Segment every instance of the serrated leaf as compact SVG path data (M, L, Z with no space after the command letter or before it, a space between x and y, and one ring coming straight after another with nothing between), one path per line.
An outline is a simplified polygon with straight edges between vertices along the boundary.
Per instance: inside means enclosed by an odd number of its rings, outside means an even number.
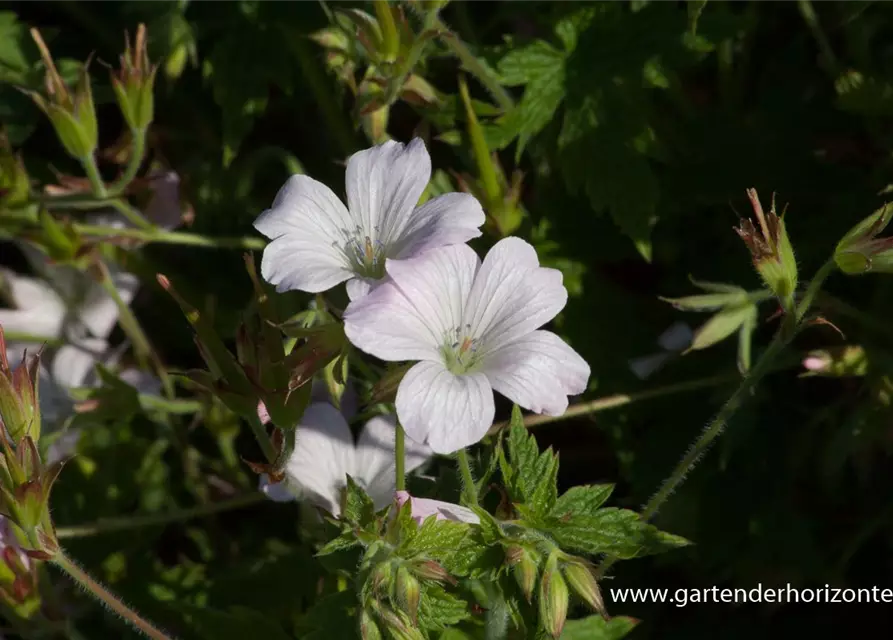
M599 554L609 554L625 559L664 552L691 544L687 539L661 531L653 526L642 522L638 514L632 511L614 508L606 508L599 511L594 515L574 517L567 521L554 520L551 524L551 533L562 548L594 555Z
M609 498L614 488L614 484L603 484L599 485L589 485L573 487L559 497L551 512L551 517L562 518L567 516L584 515L595 515L600 506Z
M359 524L365 524L371 521L374 517L375 512L373 501L368 495L353 479L349 474L346 477L347 482L343 499L344 501L341 518L348 522Z
M450 626L455 625L468 618L470 614L466 602L455 597L436 584L427 584L424 589L419 608L418 618L419 626L428 630L442 630Z
M509 458L501 457L500 463L505 481L513 502L525 504L530 512L542 515L547 514L557 501L557 482L558 460L551 448L541 453L535 439L524 426L518 406L513 411L507 444Z
M639 621L625 616L613 617L609 620L597 615L594 615L583 619L567 621L559 640L618 640L625 637L638 625Z
M316 554L318 556L325 556L357 546L359 542L354 534L348 531L335 538L324 545Z
M472 506L471 509L479 516L480 520L479 529L482 535L483 539L487 544L491 544L504 538L505 536L497 521L489 512L478 506Z
M415 535L400 545L400 553L405 557L411 557L415 555L423 555L436 558L449 553L460 547L470 531L470 525L466 523L443 519L439 520L433 515L425 519Z

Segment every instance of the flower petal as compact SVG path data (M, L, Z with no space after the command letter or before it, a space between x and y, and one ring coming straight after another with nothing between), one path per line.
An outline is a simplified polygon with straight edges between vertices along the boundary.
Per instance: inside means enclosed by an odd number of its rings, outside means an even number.
M412 496L407 491L398 491L395 495L397 505L401 506L409 500L412 518L420 525L433 514L436 520L449 520L476 524L480 524L480 517L470 509L451 503L430 499L419 498Z
M83 338L76 344L68 344L57 349L50 365L50 370L53 380L63 388L75 388L91 386L96 381L94 369L96 362L102 359L108 348L107 342L98 338Z
M394 140L354 154L348 160L346 174L346 188L348 205L351 217L373 241L379 240L387 247L391 239L398 237L399 232L404 228L430 179L431 171L430 157L421 138L415 138L407 146Z
M296 500L294 493L289 488L286 481L275 483L271 482L268 474L260 474L258 484L258 489L274 502L288 502Z
M305 412L297 431L295 448L286 466L287 482L295 492L304 495L336 516L340 513L340 491L346 484L346 474L353 472L354 458L354 442L349 426L342 415L332 405L321 403L309 405Z
M355 226L343 204L327 186L306 176L296 175L290 178L278 193L271 208L263 212L254 223L256 229L273 241L264 249L261 267L262 276L280 291L299 290L315 293L324 291L352 277L351 264L344 251Z
M516 237L508 237L496 243L484 259L469 297L464 321L471 325L474 337L480 339L482 355L537 329L553 319L566 304L567 292L562 283L562 274L558 270L539 267L536 252L530 244Z
M410 258L428 250L438 247L464 243L481 235L479 227L485 223L485 215L479 202L471 194L461 193L449 193L431 199L414 210L404 229L390 238L390 255L399 259Z
M0 269L0 279L9 287L11 296L18 308L12 309L0 309L0 323L6 332L19 332L42 337L51 338L59 337L66 313L65 305L57 293L43 280L20 275L8 269Z
M399 386L396 398L396 406L399 419L409 437L419 443L427 443L435 453L448 454L475 443L482 439L492 424L495 410L492 391L485 375L479 373L457 376L447 370L443 364L435 362L419 362L407 372Z
M368 294L380 281L365 277L357 276L347 281L346 285L346 289L348 296L351 301L359 299Z
M418 257L407 260L387 260L386 267L390 278L361 299L351 302L344 314L346 336L355 346L368 353L386 361L421 360L442 361L441 348L450 338L448 333L461 326L462 310L479 262L475 252L465 245L454 245L429 251Z
M535 331L504 346L488 355L483 364L483 371L494 389L517 404L536 413L562 415L568 406L568 396L584 393L590 374L590 367L573 349L552 332Z
M377 509L385 506L391 501L395 487L396 468L395 461L395 444L396 422L394 416L376 416L368 421L361 432L356 451L354 470L357 478L363 481L369 495L373 500ZM428 447L408 439L405 443L405 472L409 473L423 464L431 457L432 453Z
M77 312L78 318L88 330L92 336L103 339L107 338L117 323L119 315L119 309L114 299L99 284L88 288L86 295ZM111 272L112 280L124 304L129 305L133 300L140 285L139 279L135 275L119 270Z

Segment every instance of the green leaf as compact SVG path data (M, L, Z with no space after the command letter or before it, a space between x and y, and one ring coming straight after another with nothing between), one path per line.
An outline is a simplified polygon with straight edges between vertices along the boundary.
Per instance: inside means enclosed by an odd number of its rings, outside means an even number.
M604 484L600 485L589 485L573 487L562 495L557 501L551 512L551 516L558 518L581 515L595 515L598 509L610 496L614 488L614 484Z
M513 502L525 504L529 512L546 516L557 500L557 483L558 461L557 456L552 453L551 448L541 453L535 439L523 425L520 410L516 405L513 410L508 439L509 460L502 456L500 463L504 479Z
M374 517L375 513L373 500L366 493L353 479L349 474L346 477L347 482L344 495L344 504L341 518L348 522L359 524L365 524L371 521Z
M498 522L489 512L478 506L472 506L471 509L479 516L480 520L479 530L483 539L487 544L491 544L503 539L505 536Z
M461 546L470 531L471 526L467 523L448 520L438 520L433 514L424 521L416 534L400 546L400 554L405 557L412 557L416 555L424 555L430 557L438 557L449 554Z
M448 627L459 623L469 617L470 613L466 602L455 597L436 584L427 584L424 589L419 608L419 626L429 630L442 630Z
M746 322L755 322L757 311L756 307L753 303L740 306L732 306L723 309L713 316L696 331L692 342L686 352L705 349L716 344L730 336Z
M618 640L627 636L638 624L637 620L627 617L612 617L609 621L597 614L583 619L567 621L559 640Z
M576 516L567 521L554 520L550 523L551 533L561 547L593 555L605 553L625 559L660 553L691 544L688 540L659 530L655 527L642 522L638 514L632 511L614 508L607 508L599 511L594 515Z
M324 545L316 554L318 556L324 556L352 548L358 545L359 542L352 531L346 531L336 538L335 538Z

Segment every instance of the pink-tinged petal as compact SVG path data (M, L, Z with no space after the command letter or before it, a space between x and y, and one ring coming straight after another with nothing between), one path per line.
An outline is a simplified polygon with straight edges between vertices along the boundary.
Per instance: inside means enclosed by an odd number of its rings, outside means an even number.
M306 176L296 175L290 178L278 193L271 208L263 212L254 223L255 228L273 241L264 250L261 265L262 276L280 291L299 290L315 293L324 291L352 277L351 264L345 252L346 246L355 226L343 204L327 186Z
M495 410L492 389L485 375L478 373L457 376L447 370L443 364L435 362L419 362L408 371L399 385L396 400L397 413L408 437L419 443L426 443L434 453L448 454L478 442L484 437L492 424Z
M381 508L390 502L395 488L396 467L395 462L395 444L396 422L393 416L376 416L368 421L361 432L356 451L354 472L356 478L364 484L369 495L374 501L376 508ZM433 454L428 447L407 439L404 453L406 474L423 465Z
M269 423L271 419L268 411L263 401L259 400L257 406L256 412L261 424L265 425Z
M558 270L539 267L536 252L530 244L516 237L509 237L500 241L489 251L482 264L468 299L465 320L471 326L475 338L480 340L482 355L537 329L553 319L567 302L567 292L562 283L562 274Z
M319 403L310 405L305 412L297 431L295 448L286 466L287 482L292 489L335 515L340 514L340 492L346 483L346 475L352 472L354 465L354 444L351 431L343 416L332 405Z
M471 194L461 193L449 193L431 199L414 211L408 223L399 236L392 236L389 256L400 259L411 258L425 251L438 247L464 243L481 235L479 227L485 223L485 215L479 202Z
M406 225L413 211L430 179L431 171L430 157L421 139L415 138L407 145L394 141L389 141L366 150L355 153L348 160L346 174L346 188L348 204L351 216L373 240L379 240L386 246Z
M414 497L405 491L398 491L395 495L397 504L400 508L409 500L412 518L419 524L429 517L434 515L436 520L448 520L476 524L480 524L480 518L470 509L451 503L430 499Z
M567 408L569 397L585 392L590 374L590 367L576 352L556 335L547 331L535 331L505 346L487 356L483 363L483 371L494 389L520 406L536 413L561 416Z

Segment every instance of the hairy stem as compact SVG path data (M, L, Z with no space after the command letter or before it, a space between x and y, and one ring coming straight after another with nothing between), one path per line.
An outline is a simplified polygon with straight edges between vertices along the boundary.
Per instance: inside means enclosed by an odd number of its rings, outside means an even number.
M395 486L397 491L404 491L406 486L405 481L405 432L402 426L397 422L395 438Z
M102 199L108 196L107 190L99 172L94 156L91 154L79 159L90 183L93 194L96 198Z
M110 189L110 193L114 196L120 195L129 185L135 177L143 161L145 153L146 129L136 130L131 129L131 134L133 142L129 160L124 172L115 182Z
M106 238L120 238L131 239L151 243L158 243L175 244L213 248L235 248L251 250L261 250L268 244L264 239L251 237L235 238L214 238L185 232L171 231L166 231L159 229L146 230L140 229L121 229L99 225L74 224L74 229L85 235Z
M473 506L478 506L477 488L471 470L470 462L467 453L466 449L460 449L456 454L458 465L462 479L463 491L466 501Z
M65 555L60 549L52 560L56 566L66 573L85 590L93 595L110 610L118 615L137 630L149 638L156 640L172 640L171 637L161 631L141 617L73 561Z
M145 515L139 516L101 519L93 523L59 528L56 532L57 538L76 538L135 529L183 521L247 507L265 502L268 498L263 493L250 493L225 500L193 507L173 510L163 513Z

